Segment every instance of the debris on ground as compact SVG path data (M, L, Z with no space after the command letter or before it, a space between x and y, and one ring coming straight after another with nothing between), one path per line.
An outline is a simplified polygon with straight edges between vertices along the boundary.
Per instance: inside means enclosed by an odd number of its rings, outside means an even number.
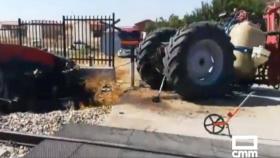
M103 78L91 78L93 79L88 79L86 82L86 88L91 91L95 93L94 100L97 106L98 105L112 105L117 103L118 101L119 103L120 98L124 92L123 88L121 88L120 84L116 83L116 82L111 80L107 80Z

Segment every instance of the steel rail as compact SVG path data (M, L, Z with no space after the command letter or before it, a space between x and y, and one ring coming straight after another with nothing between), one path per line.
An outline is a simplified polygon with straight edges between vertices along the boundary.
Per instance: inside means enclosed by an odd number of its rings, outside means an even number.
M45 140L60 141L85 144L99 146L114 148L118 148L127 150L131 150L139 152L144 152L156 154L172 156L181 157L191 158L200 157L197 155L189 154L187 155L183 153L177 153L170 151L162 151L147 149L131 145L115 143L113 143L102 141L89 140L72 138L62 137L56 136L36 135L29 134L16 132L1 130L0 131L0 142L4 143L8 143L27 146L32 147L34 147L39 144Z

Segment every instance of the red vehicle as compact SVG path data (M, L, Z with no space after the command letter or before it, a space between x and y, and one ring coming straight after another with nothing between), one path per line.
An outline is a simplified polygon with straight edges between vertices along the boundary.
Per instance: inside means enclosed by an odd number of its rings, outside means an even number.
M79 77L76 64L74 62L47 52L35 48L31 48L15 45L0 44L0 108L4 111L25 110L32 108L42 109L43 108L37 104L43 104L42 102L46 101L53 106L57 106L59 98L70 97L77 102L88 96L84 89L83 83Z

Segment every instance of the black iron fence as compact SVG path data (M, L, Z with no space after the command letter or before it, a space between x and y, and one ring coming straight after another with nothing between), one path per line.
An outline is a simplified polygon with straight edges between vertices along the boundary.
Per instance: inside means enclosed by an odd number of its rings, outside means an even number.
M63 16L62 20L51 21L39 20L33 20L27 21L19 19L16 24L2 23L0 29L0 43L5 44L16 44L24 46L33 47L46 50L57 55L59 55L69 59L73 59L80 64L92 66L105 66L114 67L115 35L115 14L111 16L96 16L98 17L90 16Z

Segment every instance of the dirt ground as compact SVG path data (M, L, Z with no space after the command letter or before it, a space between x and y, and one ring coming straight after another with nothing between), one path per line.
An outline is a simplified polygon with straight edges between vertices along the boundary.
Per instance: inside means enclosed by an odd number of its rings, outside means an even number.
M215 113L219 114L225 117L229 111L232 111L244 98L246 96L241 94L225 98L220 98L204 100L195 103L182 100L175 92L164 92L160 103L152 103L152 97L156 95L157 91L152 90L147 87L139 88L140 78L136 72L136 88L130 88L130 67L128 59L120 59L118 58L116 63L117 85L119 85L123 91L118 100L112 107L112 112L108 115L102 125L108 126L151 131L176 134L203 137L222 139L229 139L229 137L223 136L217 136L211 135L204 130L203 123L204 119L208 114ZM256 93L253 97L249 99L238 115L231 120L230 124L230 128L233 135L257 135L260 141L272 144L280 144L280 92L269 88L257 87L253 89Z

